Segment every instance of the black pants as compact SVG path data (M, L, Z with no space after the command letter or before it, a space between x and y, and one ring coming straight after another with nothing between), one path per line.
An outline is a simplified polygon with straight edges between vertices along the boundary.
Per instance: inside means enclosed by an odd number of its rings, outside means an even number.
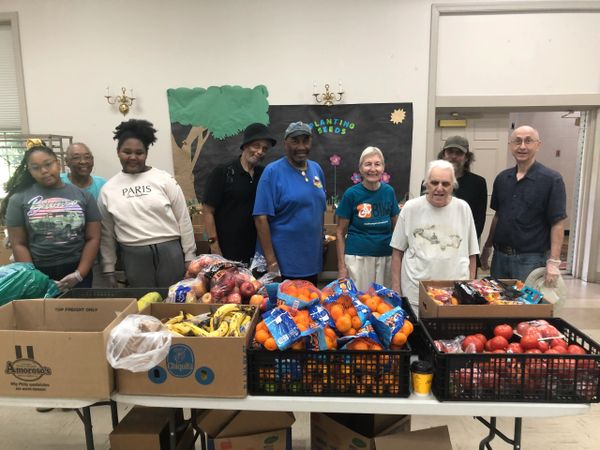
M37 266L36 264L36 269L47 275L51 280L59 281L67 275L76 271L79 264L79 262L75 262L73 263L69 263L51 266ZM93 279L93 272L91 268L87 275L81 282L74 286L76 288L91 288Z

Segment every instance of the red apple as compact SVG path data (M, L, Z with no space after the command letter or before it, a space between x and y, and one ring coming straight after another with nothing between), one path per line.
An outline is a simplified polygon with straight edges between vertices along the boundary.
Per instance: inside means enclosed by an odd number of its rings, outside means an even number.
M226 298L226 302L224 303L230 303L241 304L241 297L239 293L230 293Z

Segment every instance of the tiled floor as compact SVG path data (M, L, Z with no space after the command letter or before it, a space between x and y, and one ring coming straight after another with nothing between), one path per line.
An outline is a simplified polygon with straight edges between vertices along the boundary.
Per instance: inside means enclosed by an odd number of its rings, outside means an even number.
M0 407L0 450L72 450L85 448L82 423L74 412L58 410L42 414L31 408L16 408ZM523 427L522 449L530 450L571 450L600 449L600 407L597 403L592 408L591 413L581 416L540 419L524 418ZM569 300L559 315L585 332L597 341L600 341L600 284L587 284L577 280L568 279L567 283L569 295ZM412 416L412 428L417 429L444 424L448 425L454 450L476 449L479 441L487 434L485 428L471 417ZM110 429L110 415L107 407L101 407L92 412L96 450L109 450L108 436ZM310 449L308 413L299 413L293 429L295 450ZM512 420L500 418L498 422L500 427L510 435L512 434ZM493 444L494 449L508 449L512 447L496 439ZM120 418L124 415L129 408L120 406Z

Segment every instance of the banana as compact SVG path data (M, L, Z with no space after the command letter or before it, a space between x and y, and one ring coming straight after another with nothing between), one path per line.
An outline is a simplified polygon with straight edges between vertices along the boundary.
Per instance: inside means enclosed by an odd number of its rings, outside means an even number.
M239 329L241 322L244 318L246 313L242 312L236 312L231 315L231 320L229 321L229 325L228 336L239 336Z
M193 324L194 323L187 323L187 324L191 331L195 336L207 336L210 334L202 328Z
M226 336L229 330L229 326L227 322L223 320L219 326L216 330L209 333L209 336L214 337L221 337Z
M142 297L137 301L138 311L140 311L150 304L155 303L162 302L163 300L162 296L157 292L149 292Z
M246 316L242 321L239 328L239 335L242 335L246 333L247 329L249 326L252 318L248 315L246 315Z
M220 306L217 310L213 315L211 319L211 328L214 324L214 327L219 327L222 319L229 314L240 310L239 305L237 304L227 304Z
M167 325L172 324L174 324L182 322L184 318L184 314L183 311L179 311L181 312L176 316L169 319L166 323Z

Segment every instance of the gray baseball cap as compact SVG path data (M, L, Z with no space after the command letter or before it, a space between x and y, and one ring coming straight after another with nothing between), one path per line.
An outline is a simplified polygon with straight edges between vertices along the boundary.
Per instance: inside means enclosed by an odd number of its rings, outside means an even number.
M461 136L451 136L446 139L443 150L451 148L455 148L467 153L469 152L469 143L467 139Z
M306 135L311 136L312 134L311 128L306 124L300 121L294 122L289 124L289 125L285 131L284 139L287 139L289 137L294 137L300 135Z

